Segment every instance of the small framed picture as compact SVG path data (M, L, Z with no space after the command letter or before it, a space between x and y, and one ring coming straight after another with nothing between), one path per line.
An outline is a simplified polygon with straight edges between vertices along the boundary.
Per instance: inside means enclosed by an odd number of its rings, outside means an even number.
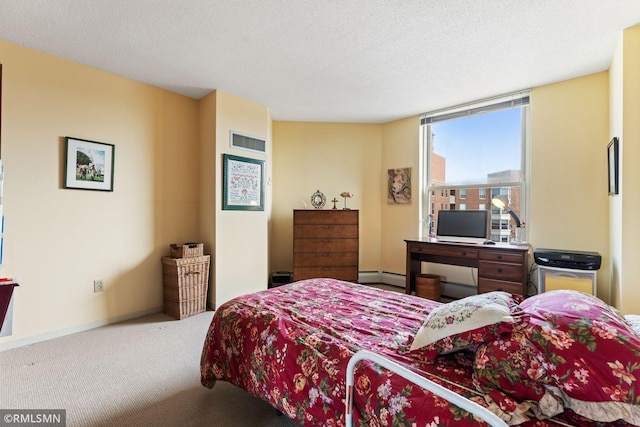
M223 210L243 210L264 211L264 161L250 158L239 157L232 155L224 154L223 177Z
M65 137L64 188L69 189L77 189L107 191L113 191L114 169L114 145L70 137Z
M409 167L402 168L388 169L387 180L388 178L388 196L387 198L388 204L407 204L411 202L411 168Z
M607 156L608 160L608 194L613 195L618 194L619 190L619 142L617 137L615 137L609 142Z

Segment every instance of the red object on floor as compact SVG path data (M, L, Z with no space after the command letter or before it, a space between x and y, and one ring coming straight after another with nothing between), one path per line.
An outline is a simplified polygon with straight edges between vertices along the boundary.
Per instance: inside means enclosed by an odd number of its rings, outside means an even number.
M17 283L6 283L0 282L0 330L2 330L5 318L7 313L13 292L14 287L19 286Z

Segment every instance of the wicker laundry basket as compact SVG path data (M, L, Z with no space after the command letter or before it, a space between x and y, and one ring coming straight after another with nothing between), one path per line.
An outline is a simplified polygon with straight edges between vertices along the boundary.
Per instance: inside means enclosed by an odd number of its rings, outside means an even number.
M206 311L206 306L209 276L210 260L209 255L178 258L162 257L163 279L164 312L175 319L182 319Z
M180 258L199 257L203 256L203 243L186 243L184 244L171 244L170 249L171 257L176 258Z
M415 286L416 290L416 295L420 297L429 299L439 301L441 294L441 280L440 276L436 275L428 274L421 274L416 276L416 282Z

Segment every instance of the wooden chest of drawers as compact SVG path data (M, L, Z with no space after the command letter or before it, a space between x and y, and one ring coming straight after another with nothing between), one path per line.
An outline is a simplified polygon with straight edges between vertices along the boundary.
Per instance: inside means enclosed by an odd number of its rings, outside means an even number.
M359 240L358 210L294 210L293 251L293 281L311 278L327 277L354 282L358 282Z

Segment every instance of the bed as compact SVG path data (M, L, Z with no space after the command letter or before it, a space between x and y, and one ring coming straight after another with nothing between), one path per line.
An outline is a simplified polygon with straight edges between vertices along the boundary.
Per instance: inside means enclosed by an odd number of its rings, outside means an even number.
M561 426L640 425L640 337L632 324L614 309L592 296L571 291L553 291L523 300L503 292L491 292L444 304L402 293L383 291L372 287L329 279L310 279L239 297L219 306L206 335L201 358L201 384L212 389L218 380L227 381L268 402L275 408L306 426L343 426L346 422L346 372L352 356L360 350L368 350L488 409L510 425L535 426ZM372 361L362 360L353 367L352 417L355 426L468 426L486 424L482 420Z

